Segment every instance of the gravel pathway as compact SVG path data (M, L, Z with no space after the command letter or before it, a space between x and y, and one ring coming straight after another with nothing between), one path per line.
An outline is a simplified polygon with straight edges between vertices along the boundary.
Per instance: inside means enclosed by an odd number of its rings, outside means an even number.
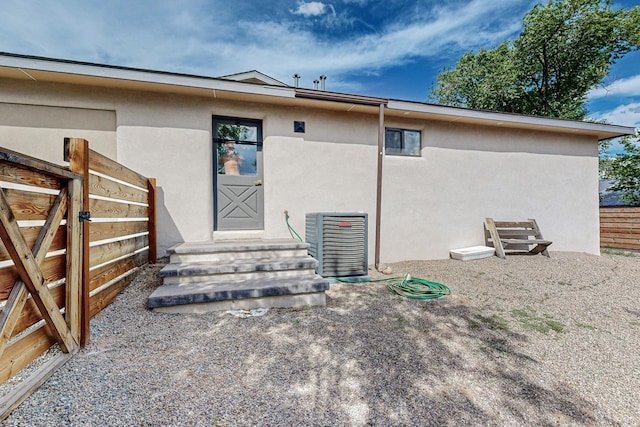
M541 256L515 256L464 262L451 260L406 262L391 265L394 271L443 283L450 287L453 295L430 301L409 300L390 293L383 283L332 285L326 308L271 309L262 317L239 318L223 312L200 315L155 314L145 309L146 298L158 284L159 265L144 267L135 282L91 322L91 343L56 373L1 424L5 426L103 425L248 426L460 426L531 426L640 425L640 257L551 252L551 260Z

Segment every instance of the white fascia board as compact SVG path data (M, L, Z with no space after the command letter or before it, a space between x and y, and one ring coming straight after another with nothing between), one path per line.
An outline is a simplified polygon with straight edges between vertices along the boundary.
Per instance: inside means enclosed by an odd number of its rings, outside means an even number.
M295 98L295 92L293 88L229 81L214 78L137 69L67 61L15 56L0 55L0 66L39 71L130 81L207 89L236 92L259 95L273 96L289 98Z
M610 134L617 136L628 135L633 135L636 130L632 127L572 120L497 112L485 111L406 101L394 100L390 100L386 107L390 109L412 112L424 113L436 116L448 117L447 121L455 121L467 119L473 119L486 121L498 125L507 123L516 125L519 124L529 125L566 130L587 131Z

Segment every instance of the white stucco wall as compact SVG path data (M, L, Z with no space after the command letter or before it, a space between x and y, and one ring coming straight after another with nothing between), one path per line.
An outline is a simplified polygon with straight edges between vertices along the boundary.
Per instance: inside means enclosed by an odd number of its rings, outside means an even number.
M113 159L117 158L116 127L116 111L82 108L66 108L43 105L32 105L17 103L0 102L0 146L15 151L51 162L64 165L64 137L71 137L85 138L91 142L92 149Z
M374 259L378 116L249 103L227 102L213 97L205 98L27 82L0 82L0 103L53 107L61 111L98 111L102 121L109 115L115 120L115 129L72 129L86 134L64 134L71 129L16 123L0 125L0 145L14 150L9 141L23 141L18 147L31 147L34 139L86 135L93 149L97 143L126 166L157 180L159 255L176 242L212 239L213 233L213 158L211 131L213 114L263 120L264 147L265 237L289 237L283 211L288 210L293 227L303 235L305 213L320 211L360 211L369 213L369 263ZM422 157L384 156L381 261L385 263L401 260L447 258L449 249L483 244L482 219L537 219L546 238L554 242L550 249L599 253L597 140L588 138L504 128L387 118L386 126L422 130ZM293 120L306 121L306 133L293 133Z
M429 122L423 129L423 149L421 159L386 155L384 170L383 200L382 259L389 261L404 259L446 258L450 249L484 244L483 221L486 216L498 220L511 220L536 219L546 239L554 241L550 250L599 252L597 141L547 133L485 128L465 125L451 125Z

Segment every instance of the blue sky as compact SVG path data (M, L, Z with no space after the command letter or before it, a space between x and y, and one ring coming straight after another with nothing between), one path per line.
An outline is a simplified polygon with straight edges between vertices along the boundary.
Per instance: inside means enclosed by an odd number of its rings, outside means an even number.
M255 69L289 84L293 84L292 74L299 73L302 87L313 87L313 80L325 74L327 90L426 102L429 88L442 68L453 65L465 51L498 45L502 40L515 38L520 31L523 16L538 1L522 0L386 0L325 0L317 1L295 0L107 0L67 0L47 1L25 0L0 0L3 11L0 15L0 51L215 77ZM617 124L640 127L640 52L633 52L617 63L603 85L591 91L589 105L590 117ZM633 7L639 0L618 0L615 7Z

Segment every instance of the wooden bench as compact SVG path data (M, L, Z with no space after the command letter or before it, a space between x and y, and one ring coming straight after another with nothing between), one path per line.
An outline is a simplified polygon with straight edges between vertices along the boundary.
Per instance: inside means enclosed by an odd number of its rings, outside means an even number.
M544 239L534 218L526 221L495 221L491 218L485 218L485 241L487 246L493 246L496 250L496 256L503 259L509 254L540 254L549 257L547 247L553 243Z

